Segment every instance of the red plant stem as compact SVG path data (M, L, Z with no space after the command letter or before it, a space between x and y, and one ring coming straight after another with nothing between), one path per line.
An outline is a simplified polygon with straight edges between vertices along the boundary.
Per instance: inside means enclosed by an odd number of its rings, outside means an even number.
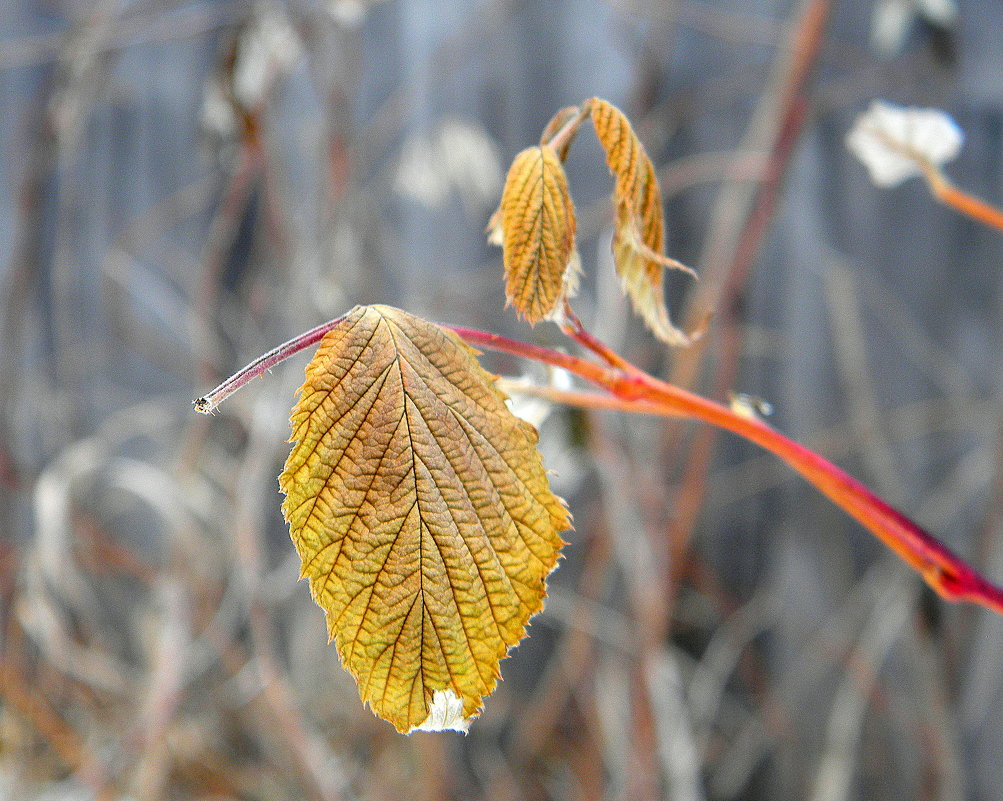
M563 312L565 320L561 325L562 332L596 354L611 367L618 368L628 373L641 372L638 368L615 352L604 343L587 331L572 309L569 302L565 299Z
M262 355L223 382L204 396L197 398L193 403L196 411L205 414L211 414L225 398L279 363L321 340L325 334L337 326L346 315L342 315L293 338Z
M878 497L846 472L807 448L781 434L761 421L743 416L726 407L657 379L640 371L628 373L565 354L481 331L446 326L472 345L528 358L564 368L610 392L617 401L610 405L621 410L697 419L741 436L779 457L876 536L922 576L935 591L947 600L973 602L1003 615L1003 591L988 581L919 526ZM589 397L588 402L594 406L596 399Z
M875 495L857 480L816 453L785 436L759 420L741 415L731 409L658 379L634 367L605 366L575 356L479 330L443 325L472 346L507 353L565 369L611 393L606 406L624 411L697 419L741 436L779 457L881 540L922 576L939 595L950 601L971 601L1003 615L1003 592L912 521ZM196 411L209 414L224 398L288 357L312 345L341 322L343 316L317 326L264 354L194 403ZM589 335L587 345L598 354L613 354L608 347ZM593 396L584 395L582 401L594 406L601 403Z

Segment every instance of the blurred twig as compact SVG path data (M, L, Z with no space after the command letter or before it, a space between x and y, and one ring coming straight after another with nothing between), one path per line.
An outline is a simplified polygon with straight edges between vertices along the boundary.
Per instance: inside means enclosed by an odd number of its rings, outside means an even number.
M714 327L721 333L712 396L720 397L733 386L737 374L740 343L738 308L746 281L771 220L784 174L805 121L807 101L804 94L821 50L830 9L829 0L803 0L798 3L786 50L777 54L767 85L738 149L770 153L770 169L761 184L727 183L721 190L704 244L700 273L701 279L688 302L683 328L690 331L712 309L718 316ZM677 509L669 528L672 551L668 580L668 595L672 597L686 546L691 537L705 490L705 481L717 435L709 431L698 432L686 447L686 469ZM671 376L672 383L684 387L694 386L701 361L713 336L708 336L678 354ZM679 458L681 444L674 451Z

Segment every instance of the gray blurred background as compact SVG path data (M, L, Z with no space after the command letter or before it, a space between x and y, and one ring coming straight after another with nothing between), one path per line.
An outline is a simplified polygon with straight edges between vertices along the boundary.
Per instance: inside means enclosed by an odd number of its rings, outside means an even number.
M308 356L297 356L228 400L213 418L194 416L190 401L268 348L359 303L386 302L427 317L570 348L553 325L523 326L505 306L499 254L482 235L513 155L533 142L555 110L599 94L628 113L660 172L672 255L698 269L701 281L671 275L667 292L674 315L689 326L713 311L710 333L689 351L666 351L629 315L611 265L610 177L590 129L580 132L568 163L586 278L575 308L591 330L640 365L719 400L738 390L770 401L773 425L842 465L997 581L1003 580L1003 357L999 286L1003 236L937 204L917 178L894 190L875 189L842 144L852 120L874 98L946 109L966 132L966 145L948 175L971 193L1003 203L1003 8L997 0L598 1L312 0L205 2L8 0L0 5L0 800L28 799L980 799L1003 799L1003 621L987 612L946 605L845 515L756 447L687 424L555 408L541 425L541 450L577 522L545 610L502 668L504 680L469 735L399 735L364 709L304 585L280 512L276 478L287 453L287 416ZM489 370L546 379L530 365L489 356Z

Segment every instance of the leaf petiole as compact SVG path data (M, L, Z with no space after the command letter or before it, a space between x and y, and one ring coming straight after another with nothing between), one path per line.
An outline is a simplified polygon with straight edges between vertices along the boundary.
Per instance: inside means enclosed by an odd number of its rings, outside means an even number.
M324 335L340 323L348 315L346 314L317 326L276 347L259 357L223 382L205 395L194 400L193 404L195 411L204 414L212 414L223 400L258 376L291 356L320 341Z

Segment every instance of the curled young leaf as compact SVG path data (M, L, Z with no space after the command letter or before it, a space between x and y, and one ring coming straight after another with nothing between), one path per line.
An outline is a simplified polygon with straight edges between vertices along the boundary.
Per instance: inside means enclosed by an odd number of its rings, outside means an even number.
M563 163L567 159L567 154L577 132L581 118L581 109L576 106L569 106L559 110L548 123L541 135L540 146L552 145ZM559 142L553 143L554 137L573 121L573 125L566 133Z
M502 242L507 302L514 306L519 314L532 324L560 313L564 298L568 296L568 282L574 271L576 217L564 170L558 154L549 146L533 146L519 153L514 160L508 174L499 209L489 224L489 241Z
M608 165L615 178L614 200L616 216L612 248L615 262L624 289L634 308L655 336L670 345L688 345L691 338L671 323L663 296L663 269L667 267L692 273L691 269L664 255L664 223L661 197L653 164L624 114L614 106L599 98L592 98L587 104L599 140L605 151Z
M282 507L315 600L326 612L329 631L345 666L357 680L362 699L400 731L465 729L495 686L501 658L524 637L528 619L542 608L547 576L556 564L570 515L551 490L536 445L536 430L510 413L492 375L480 368L472 349L451 332L389 306L357 307L324 337L309 367L291 418L293 447L279 482L286 497Z

